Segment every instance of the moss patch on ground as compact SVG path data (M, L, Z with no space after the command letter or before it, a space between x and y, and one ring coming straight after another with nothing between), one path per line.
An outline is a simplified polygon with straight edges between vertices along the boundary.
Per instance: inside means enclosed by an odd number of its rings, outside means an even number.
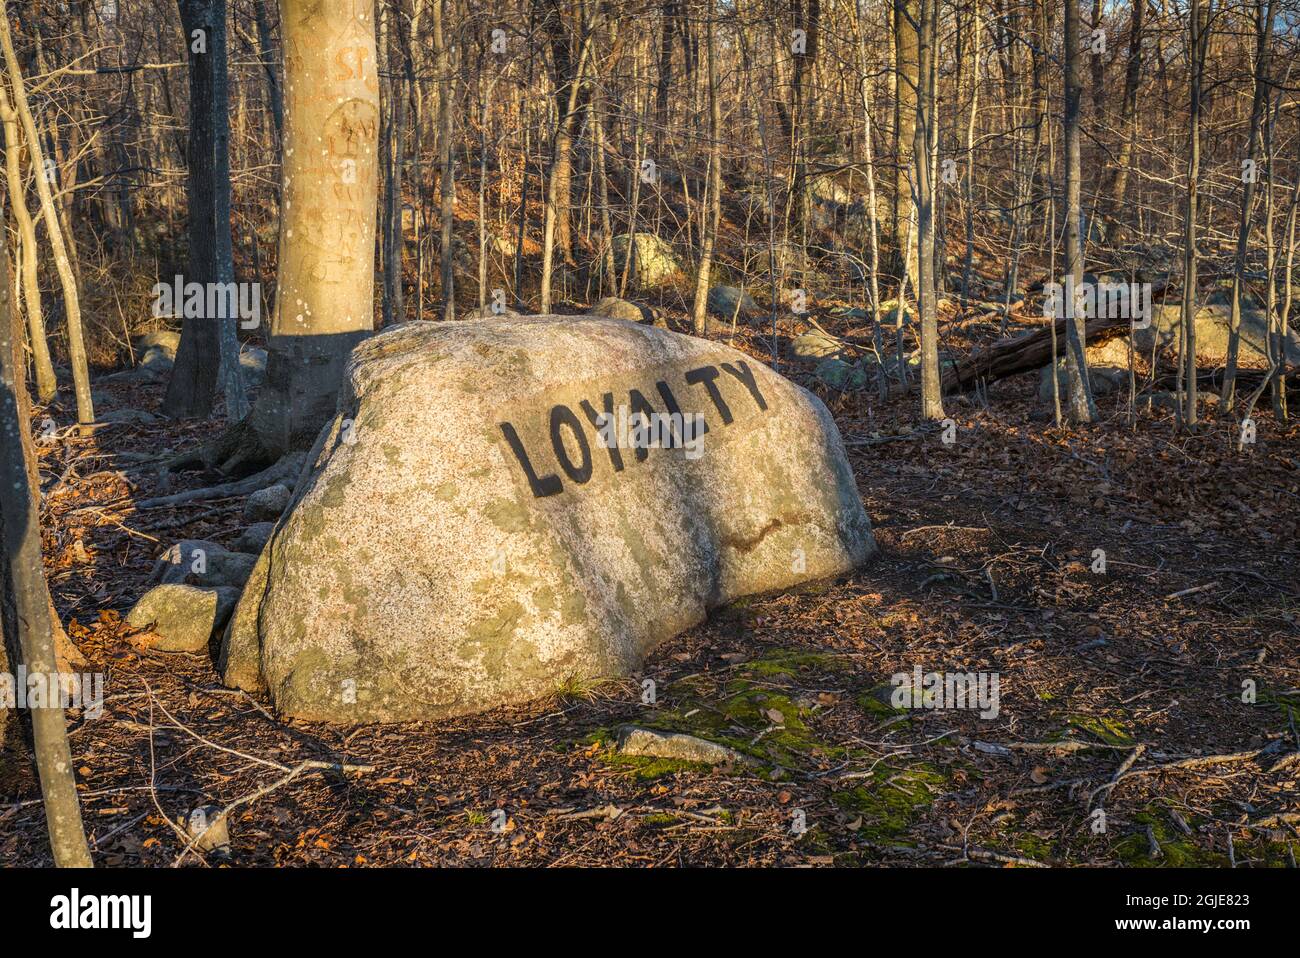
M852 788L832 793L831 801L846 814L860 816L862 821L857 831L861 837L874 843L900 843L899 839L907 834L922 810L931 806L948 782L948 776L933 766L920 764L901 769L882 765L875 769L871 778L862 780Z
M733 749L750 761L732 766L707 766L686 761L619 755L615 749L616 730L600 729L586 740L604 763L627 770L641 781L679 772L704 771L727 775L758 775L768 780L781 780L800 773L817 772L841 765L869 767L879 753L827 740L818 730L818 716L823 706L807 690L843 685L844 659L835 655L796 649L773 649L717 675L701 674L687 677L662 689L660 707L646 710L631 724L695 736ZM828 795L842 825L857 822L853 830L858 839L873 845L908 845L907 833L952 781L951 769L925 763L900 764L879 763L869 776L835 785L830 777ZM890 686L884 685L883 702L874 689L844 702L890 718L907 713L888 706ZM805 850L832 849L833 841L812 821L799 843Z

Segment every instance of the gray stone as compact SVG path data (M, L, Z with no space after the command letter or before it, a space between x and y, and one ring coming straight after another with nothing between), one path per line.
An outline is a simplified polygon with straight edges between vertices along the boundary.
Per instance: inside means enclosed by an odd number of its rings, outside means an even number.
M1181 407L1181 399L1176 393L1169 391L1159 391L1139 397L1138 408L1147 411L1167 410L1172 411Z
M288 487L282 484L275 484L252 493L246 500L243 513L244 519L250 522L277 521L291 500L292 492Z
M740 753L723 745L683 733L676 733L634 726L622 726L619 731L617 750L621 755L651 757L709 764L735 763L742 760Z
M615 273L621 278L626 263L629 245L633 246L633 263L629 271L629 285L637 289L653 288L669 284L681 276L682 270L670 244L654 234L638 231L634 244L630 244L628 235L615 236L612 244Z
M174 365L175 359L175 354L160 346L154 346L145 351L136 370L145 370L160 376L170 372Z
M615 297L605 297L590 308L587 313L588 316L602 317L627 321L667 328L666 322L650 308Z
M1216 362L1224 362L1228 353L1230 308L1221 304L1200 308L1195 315L1196 341L1196 354ZM1154 307L1151 326L1136 331L1134 343L1145 358L1150 356L1154 346L1175 356L1179 353L1181 307L1171 305ZM1240 338L1239 361L1242 366L1267 366L1267 318L1265 313L1254 310L1243 310L1240 319ZM1289 364L1300 364L1300 339L1294 330L1290 330L1285 348L1286 359Z
M227 586L242 587L249 577L256 560L256 556L227 550L218 544L204 540L183 540L169 548L155 563L152 574L153 581L163 584L175 584L180 583L209 587Z
M1127 371L1130 365L1129 348L1129 341L1127 336L1113 338L1103 343L1087 346L1086 351L1086 359L1089 367L1107 367Z
M792 340L790 348L791 355L795 358L807 361L818 361L831 357L837 357L843 352L843 344L823 333L814 329L799 336Z
M1206 300L1206 305L1231 307L1232 297L1232 284L1230 279L1211 292ZM1244 286L1241 294L1242 310L1263 310L1265 306L1261 299Z
M1127 387L1129 380L1129 369L1102 365L1093 365L1089 362L1088 371L1093 397L1101 397ZM1041 402L1053 402L1050 367L1044 367L1040 372L1040 382L1038 397ZM1061 358L1057 365L1057 381L1062 402L1067 402L1069 383L1065 360Z
M151 349L159 349L169 358L174 360L177 351L179 347L181 335L179 331L164 329L145 333L132 338L132 345L136 356L142 357Z
M187 820L187 834L197 850L203 852L229 853L230 839L227 819L222 814L222 809L214 804L192 809Z
M234 551L256 555L260 553L271 536L275 527L275 522L269 521L255 523L244 530L234 542Z
M739 322L751 321L762 317L761 311L749 294L731 286L720 285L710 288L707 299L707 309L729 323L735 314Z
M163 584L153 588L140 599L128 614L126 623L134 628L149 629L158 637L149 647L160 651L173 652L198 652L206 650L214 632L224 627L239 597L239 589L226 587L204 588L182 584Z
M100 378L100 382L116 382L147 383L160 380L168 376L174 366L175 350L165 343L156 343L136 351L140 358L135 366Z
M358 345L350 358L335 423L321 433L295 496L295 505L261 556L224 638L220 667L227 684L266 691L281 714L339 722L400 721L464 714L551 694L569 680L631 675L656 644L702 621L711 610L734 600L844 573L874 554L875 545L835 423L819 399L746 355L718 343L616 320L551 316L499 321L403 323ZM663 412L666 396L687 416L703 415L708 432L684 445L630 448L621 429L611 448L590 423L609 401L615 422L627 422L631 403L642 399Z
M856 390L865 388L868 382L867 370L860 364L851 364L841 359L832 357L824 360L818 365L814 374L822 381L833 388L844 390Z

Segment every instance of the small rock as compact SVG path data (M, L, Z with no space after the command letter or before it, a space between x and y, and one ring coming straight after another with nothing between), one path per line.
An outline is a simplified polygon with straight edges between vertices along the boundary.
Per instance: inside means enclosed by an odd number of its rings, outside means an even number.
M720 285L710 288L707 300L707 309L728 322L738 313L738 320L745 321L761 316L761 310L749 294L731 286Z
M259 347L246 347L240 352L239 362L243 384L245 388L250 390L259 388L265 380L268 358L268 354L266 350Z
M150 350L157 348L173 360L179 347L181 335L179 331L165 329L146 333L133 337L132 343L135 354L142 357Z
M839 358L829 358L822 361L815 370L815 375L825 383L833 388L844 390L854 390L866 388L867 378L866 370L859 364L851 364Z
M1232 282L1230 279L1211 292L1206 301L1206 305L1230 307L1232 302ZM1241 310L1264 310L1265 304L1248 289L1243 287L1241 291Z
M648 307L615 297L605 297L588 310L587 315L596 316L628 321L667 328L665 321Z
M686 734L669 732L633 726L624 726L620 729L618 752L624 755L653 757L711 764L720 764L739 761L743 758L738 752L722 745Z
M254 492L247 498L244 509L244 518L250 522L269 521L277 520L288 506L293 492L284 484L276 484Z
M182 584L163 584L152 589L141 598L128 614L126 621L131 627L151 630L157 638L149 647L163 652L200 652L206 650L212 634L224 626L239 597L239 590L234 588L203 588Z
M161 376L171 371L175 362L175 354L160 346L153 346L146 350L137 368L137 374L146 369L150 374Z
M229 852L230 840L227 821L218 806L208 805L191 810L187 820L187 831L190 839L195 841L194 848L203 852Z
M1088 369L1089 379L1093 396L1098 397L1106 396L1127 385L1129 377L1129 369L1115 367L1089 364ZM1040 372L1040 383L1038 397L1041 402L1049 403L1053 401L1050 367L1044 367ZM1068 396L1069 380L1064 359L1058 360L1057 373L1058 385L1063 404Z
M1167 410L1177 410L1181 404L1181 397L1176 393L1169 391L1158 391L1138 398L1138 408L1146 411Z
M818 361L831 357L838 357L842 351L842 344L816 329L794 338L791 343L791 355L797 359L813 361Z
M244 530L234 542L234 551L256 555L260 554L269 540L275 528L275 523L270 521L256 522Z
M168 549L155 563L151 579L161 584L185 584L209 587L229 586L242 588L249 576L256 561L256 556L227 550L218 544L204 540L183 540Z
M652 288L669 284L681 275L682 269L670 244L653 233L638 232L632 242L627 234L615 237L613 241L613 254L615 275L621 277L624 272L629 250L633 250L633 264L627 269L630 285L638 289Z

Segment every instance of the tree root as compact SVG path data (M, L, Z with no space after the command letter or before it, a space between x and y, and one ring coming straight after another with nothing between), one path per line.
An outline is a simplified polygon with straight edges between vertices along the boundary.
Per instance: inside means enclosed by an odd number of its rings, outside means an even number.
M164 468L171 472L193 469L214 470L226 476L244 474L274 467L282 456L266 444L248 417L231 426L211 442L165 461Z
M191 502L246 495L278 483L283 483L292 487L301 471L305 457L303 453L288 453L268 468L242 479L220 484L159 497L137 501L134 506L138 510L176 506Z

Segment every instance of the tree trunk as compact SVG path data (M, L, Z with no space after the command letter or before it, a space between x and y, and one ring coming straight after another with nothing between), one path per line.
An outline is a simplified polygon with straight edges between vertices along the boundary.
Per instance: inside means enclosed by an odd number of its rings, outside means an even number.
M1067 295L1076 297L1069 311L1073 318L1066 325L1066 364L1069 389L1069 416L1075 423L1092 422L1097 417L1088 376L1084 339L1085 318L1078 295L1082 290L1084 267L1081 227L1081 164L1079 112L1082 89L1080 62L1080 27L1079 0L1065 0L1064 28L1065 110L1064 114L1065 180L1065 267Z
M919 0L917 28L919 81L915 99L915 120L912 159L914 194L918 239L917 299L920 328L922 415L931 420L945 419L941 393L938 354L937 307L935 286L934 187L930 157L932 145L935 141L933 127L936 121L933 65L939 13L939 0Z
M275 56L272 30L267 9L267 0L253 0L253 4L260 50L259 55L262 61L267 84L267 92L271 116L275 130L277 145L282 139L284 110L283 97L276 68L277 57Z
M6 173L9 196L19 236L22 289L27 318L28 336L33 356L38 400L43 403L49 403L57 394L57 382L53 367L44 323L42 301L38 278L38 249L35 225L27 206L25 189L20 167L21 143L16 112L8 102L8 97L0 84L0 118L3 122L6 154ZM38 169L35 175L44 175Z
M373 331L374 257L377 201L379 93L373 0L281 0L286 102L282 208L276 305L271 322L267 379L249 416L200 456L227 472L267 466L288 451L310 447L322 425L332 417L350 349Z
M559 112L552 142L551 159L546 180L543 237L543 258L540 297L540 310L544 314L551 310L554 250L558 235L562 248L569 231L568 210L571 172L570 157L572 121L576 112L586 62L591 42L591 34L584 24L578 29L583 39L576 63L563 86L564 97L561 102L557 88L557 108ZM636 244L633 236L629 241L628 260Z
M442 304L442 318L449 321L455 319L453 229L454 225L455 181L451 92L452 74L445 34L445 18L442 0L434 0L432 7L436 67L439 79L438 111L440 164L440 265Z
M386 16L385 42L388 65L387 98L383 139L384 165L384 196L382 240L382 252L384 272L383 325L388 326L404 319L403 274L404 235L403 228L402 163L406 105L406 97L403 89L405 70L401 61L402 53L400 10L390 8Z
M912 152L917 116L917 90L921 75L918 57L918 26L920 14L919 0L893 0L893 32L895 44L895 59L896 89L894 121L894 151L897 162L892 220L892 244L895 251L895 270L917 289L917 253L914 244L918 232L914 227L916 213L911 200L915 184L909 183L908 172L912 164Z
M11 288L7 243L0 243L0 482L6 493L0 497L0 538L4 541L0 563L5 660L16 674L18 663L26 667L28 676L44 676L47 689L57 680L57 667L48 599L43 572L38 514L38 493L31 480L30 439L26 420L22 356L16 316L12 315ZM33 750L45 806L50 846L56 867L92 867L84 832L63 711L57 700L29 710Z
M1196 340L1195 319L1197 291L1197 220L1200 164L1200 133L1202 102L1202 81L1206 40L1205 31L1208 13L1200 0L1191 0L1189 15L1190 84L1189 97L1189 141L1184 219L1184 267L1182 309L1182 337L1180 389L1183 393L1182 422L1187 427L1195 425L1197 418ZM1225 392L1229 389L1225 378Z
M709 120L709 199L707 211L702 206L701 217L702 247L692 312L693 330L697 336L703 336L705 331L710 274L720 220L721 200L721 128L720 105L717 89L717 71L714 40L714 23L711 15L705 21L705 41L707 61Z
M1269 90L1268 81L1276 0L1258 0L1256 7L1256 38L1254 84L1249 134L1242 172L1242 194L1232 282L1228 348L1221 405L1226 416L1235 400L1235 380L1237 375L1240 338L1241 302L1258 174L1257 165L1261 123L1267 103Z
M69 362L72 368L78 420L83 433L89 433L88 426L95 420L82 327L78 290L48 178L43 174L46 169L42 147L28 101L22 72L14 46L7 16L0 16L0 47L2 47L15 109L24 131L42 212L63 293L68 331Z
M1124 205L1137 132L1136 121L1136 102L1142 66L1142 46L1146 0L1131 3L1131 14L1128 59L1125 76L1125 85L1122 98L1119 128L1123 136L1115 163L1110 192L1112 212L1117 215Z
M187 280L209 287L234 283L230 203L229 120L226 37L226 0L178 0L189 64L190 84L187 189L189 265ZM235 423L248 412L238 360L237 316L182 317L181 339L161 410L173 418L205 418L210 414L219 381L225 397L227 419Z

